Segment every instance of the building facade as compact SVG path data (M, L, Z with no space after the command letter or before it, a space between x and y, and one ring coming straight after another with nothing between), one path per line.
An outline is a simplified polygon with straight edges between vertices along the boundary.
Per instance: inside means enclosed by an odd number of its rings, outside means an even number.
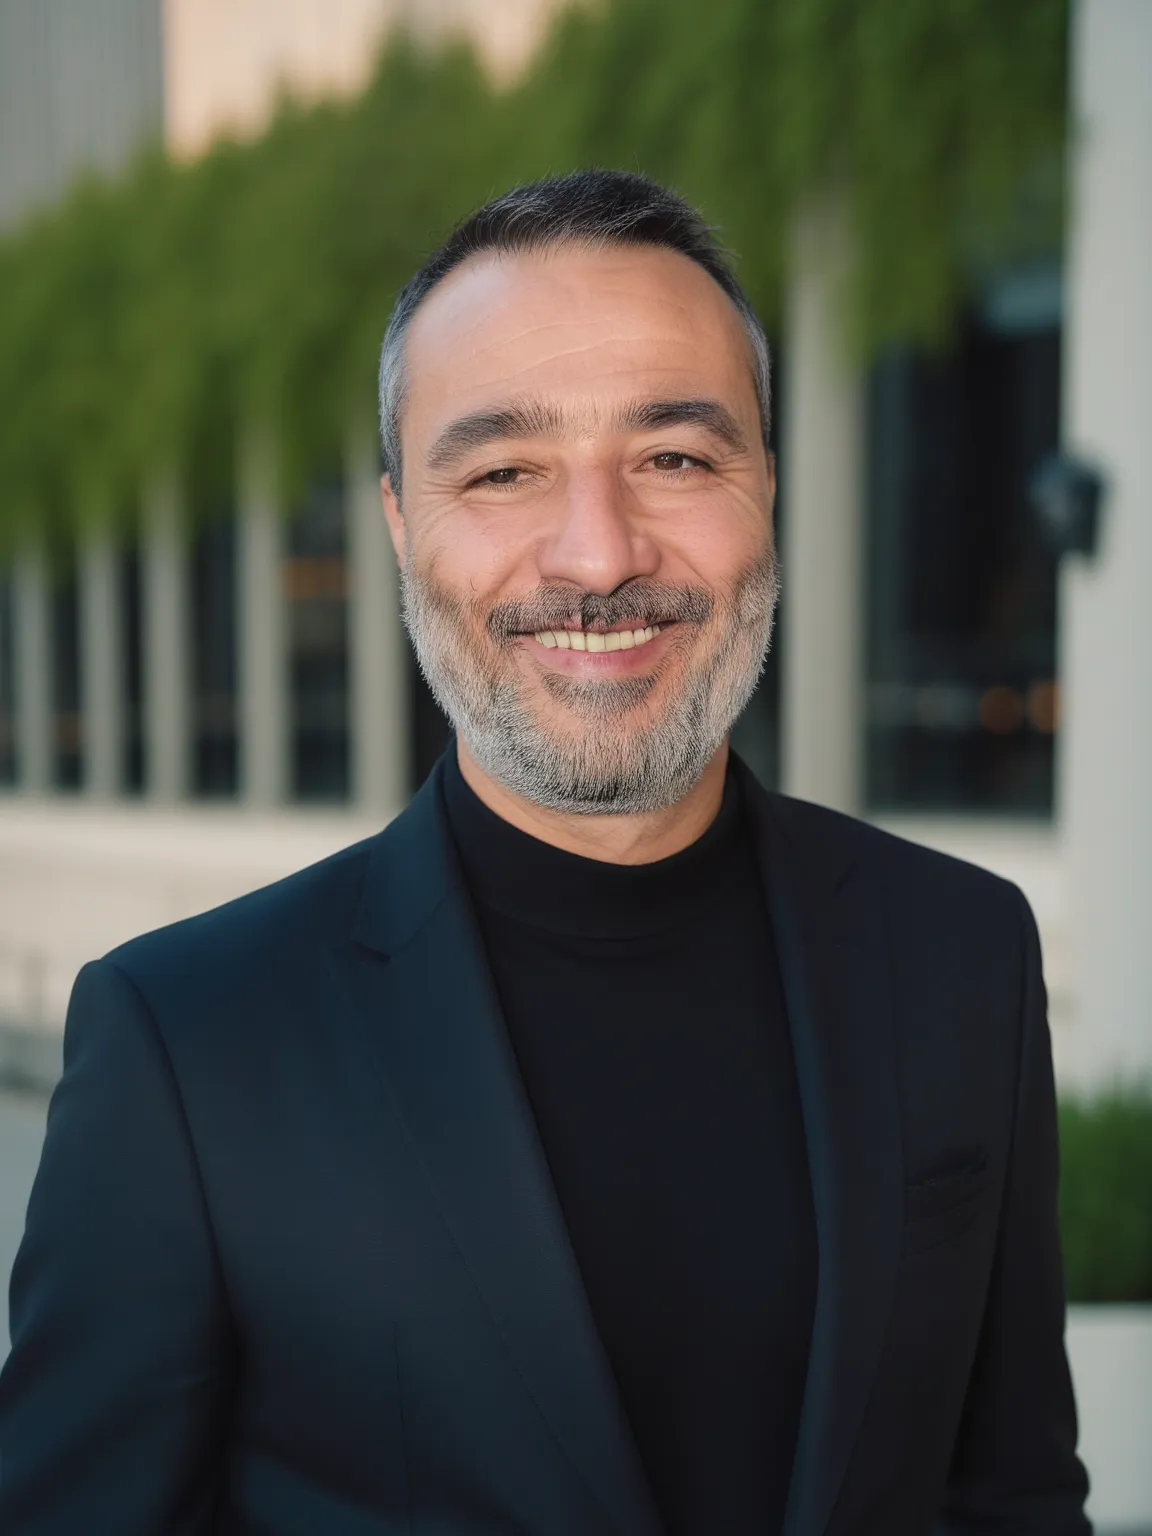
M1078 1077L1152 1064L1152 989L1133 961L1123 973L1144 1018L1108 1025L1105 1057L1072 1048L1080 977L1115 973L1115 954L1103 969L1074 943L1070 886L1085 877L1095 912L1110 878L1094 851L1114 840L1128 908L1111 919L1135 954L1135 923L1152 921L1152 822L1133 785L1152 782L1152 637L1139 630L1152 557L1137 528L1147 436L1094 414L1105 376L1147 407L1152 391L1123 332L1097 357L1101 327L1083 320L1111 284L1097 231L1107 229L1152 270L1152 213L1129 196L1124 149L1151 132L1124 69L1150 13L1140 0L1085 0L1079 11L1080 108L1095 122L1094 159L1077 159L1082 209L1069 278L1054 261L998 274L973 304L947 358L892 351L862 376L844 367L835 320L840 235L825 209L800 237L778 374L783 603L778 640L761 687L736 731L737 744L764 781L889 823L1000 869L1026 886L1045 934L1059 1062ZM279 872L298 835L300 860L328 838L334 846L397 812L443 746L447 729L418 675L401 628L395 572L379 508L377 447L364 427L350 427L341 463L289 508L276 501L275 444L254 431L242 443L233 499L216 520L189 531L180 484L161 478L145 489L139 538L94 535L62 560L29 545L0 578L0 840L12 815L104 816L109 860L132 841L124 817L159 817L170 862L180 839L265 837L266 816L279 812L279 851L264 863L239 861L213 898ZM87 164L112 169L158 132L177 155L196 155L218 134L258 133L283 88L303 97L358 88L390 26L476 36L496 72L519 68L548 22L543 0L155 0L0 0L0 222L10 226L52 198ZM1102 460L1117 491L1110 512L1116 537L1093 567L1061 571L1041 535L1027 492L1034 467L1071 432ZM3 973L51 972L52 1017L75 962L123 933L78 932L61 959L27 962L41 918L0 891L0 1011L30 1011L19 980L5 1005ZM1124 635L1125 725L1091 715L1103 665ZM1062 705L1058 674L1066 677L1082 724L1075 749L1059 731ZM1114 786L1096 767L1119 728L1127 769ZM1100 824L1108 805L1134 819L1119 835ZM1123 1004L1101 979L1099 1007L1113 1019ZM1072 379L1062 355L1067 330L1077 339ZM166 894L155 899L163 919L182 909ZM190 879L188 903L205 901L209 887ZM1060 840L1063 825L1076 830L1074 859ZM1146 330L1146 299L1126 311ZM134 896L122 922L142 926Z
M163 60L162 19L157 0L0 0L0 234L51 202L84 170L115 172L149 139L159 139L163 130Z

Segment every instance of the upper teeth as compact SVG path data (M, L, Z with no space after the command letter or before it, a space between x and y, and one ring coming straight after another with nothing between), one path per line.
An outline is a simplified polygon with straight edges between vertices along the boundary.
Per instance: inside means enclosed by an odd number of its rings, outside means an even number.
M534 634L535 641L548 648L560 648L597 653L633 648L647 643L660 633L660 625L653 625L642 629L603 632L575 630L541 631Z

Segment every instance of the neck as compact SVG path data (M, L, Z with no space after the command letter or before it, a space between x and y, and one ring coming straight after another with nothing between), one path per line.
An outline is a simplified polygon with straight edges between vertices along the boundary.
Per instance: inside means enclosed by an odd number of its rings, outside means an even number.
M589 815L561 812L544 808L518 795L483 771L460 738L456 741L461 775L480 800L493 812L518 829L557 848L592 859L619 864L644 864L670 857L696 841L715 819L722 801L728 753L727 741L721 745L690 792L674 805L652 813Z

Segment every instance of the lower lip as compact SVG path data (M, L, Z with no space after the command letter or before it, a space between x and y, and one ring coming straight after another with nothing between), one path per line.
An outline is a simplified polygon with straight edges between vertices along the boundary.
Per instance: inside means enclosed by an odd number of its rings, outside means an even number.
M661 627L661 632L643 645L624 650L590 652L544 646L531 635L521 637L521 643L537 663L556 673L577 677L625 677L646 673L666 653L674 625L668 624Z

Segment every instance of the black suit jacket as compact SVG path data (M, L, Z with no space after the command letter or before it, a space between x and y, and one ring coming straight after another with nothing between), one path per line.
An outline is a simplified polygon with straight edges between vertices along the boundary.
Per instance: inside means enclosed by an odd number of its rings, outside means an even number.
M12 1284L12 1353L0 1382L0 1527L7 1536L482 1536L659 1536L659 1524L578 1274L445 827L436 773L403 815L379 835L258 894L132 942L81 972L68 1017L65 1061ZM991 1530L1066 1536L1088 1532L1062 1331L1053 1090L1036 930L1022 896L1007 883L822 809L761 792L746 774L793 1030L818 1226L819 1276L810 1362L784 1536L906 1536Z

